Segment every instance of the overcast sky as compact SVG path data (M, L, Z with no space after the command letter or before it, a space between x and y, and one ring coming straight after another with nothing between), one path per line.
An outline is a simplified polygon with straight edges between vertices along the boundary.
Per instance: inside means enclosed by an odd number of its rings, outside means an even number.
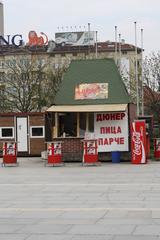
M14 0L3 0L5 21L5 34L10 34L21 33L26 41L29 30L35 30L38 34L42 31L46 33L50 39L54 39L55 32L70 30L69 31L77 30L80 31L85 29L85 25L87 31L87 24L91 22L91 30L98 31L98 40L103 41L109 40L114 42L114 30L116 25L118 28L118 33L121 33L123 39L128 43L135 44L135 39L134 22L137 21L137 33L138 45L141 46L140 35L140 29L144 28L144 43L145 53L147 54L153 51L156 52L160 49L160 0L86 0Z

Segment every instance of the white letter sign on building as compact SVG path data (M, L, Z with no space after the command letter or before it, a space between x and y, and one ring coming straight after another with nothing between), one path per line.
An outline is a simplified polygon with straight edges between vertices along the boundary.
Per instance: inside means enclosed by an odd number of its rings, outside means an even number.
M94 116L94 125L95 135L98 141L98 152L102 152L121 151L128 151L128 114L125 112L108 112L104 113L95 113Z

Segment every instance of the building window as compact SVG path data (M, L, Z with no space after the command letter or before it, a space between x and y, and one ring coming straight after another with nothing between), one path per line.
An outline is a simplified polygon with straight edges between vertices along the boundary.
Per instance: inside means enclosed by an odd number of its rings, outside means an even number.
M30 127L30 134L31 138L44 138L44 126L34 126Z
M2 138L14 138L14 128L12 127L1 127L0 136Z

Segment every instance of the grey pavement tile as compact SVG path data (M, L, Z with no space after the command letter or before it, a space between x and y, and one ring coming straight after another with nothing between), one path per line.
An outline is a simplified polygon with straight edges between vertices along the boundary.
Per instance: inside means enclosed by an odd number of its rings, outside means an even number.
M116 210L118 209L111 209L113 210L108 210L105 215L104 218L126 218L128 214L128 210L120 209Z
M97 219L101 218L106 214L106 210L100 211L96 211L96 208L95 210L93 209L88 211L86 208L86 210L82 209L84 210L68 211L63 213L59 218L62 219L74 219L72 218L77 219Z
M37 208L37 212L35 209L31 210L33 209L27 210L27 208L25 212L22 208L22 210L19 216L17 216L17 218L21 218L28 219L26 218L33 219L54 219L60 216L62 216L60 215L64 212L63 211L55 210L56 211L46 210L44 208L42 212L42 209L38 210Z
M9 225L7 226L12 225L18 225L31 224L35 224L40 221L38 220L40 219L30 219L24 218L26 219L20 218L13 218L15 219L11 218L2 218L2 217L1 215L0 221L0 225Z
M133 236L127 235L129 236L116 236L112 239L115 240L160 240L160 237L156 236L145 236L141 235Z
M160 226L160 218L152 218L154 224L159 224Z
M71 240L112 240L113 238L113 236L109 235L104 235L100 234L96 235L89 234L87 235L74 235Z
M61 235L51 234L34 234L30 235L27 239L24 240L72 240L72 235L67 235L59 234Z
M43 224L39 223L41 224L27 225L18 230L17 233L30 234L64 234L73 226L68 224L69 225L64 224L66 225L58 224L60 225L52 224Z
M152 212L153 211L149 210L143 209L145 210L138 210L140 211L136 210L128 211L127 217L136 218L140 217L138 218L145 218L143 219L147 218L151 218L152 214Z
M3 240L26 240L28 236L29 235L19 234L0 234L0 239Z
M55 218L57 219L39 219L39 223L44 224L50 224L48 225L53 224L53 225L56 224L58 225L59 224L65 225L63 224L76 225L86 224L86 225L90 224L94 224L98 221L94 219L83 219L79 218L77 219L73 218L69 219Z
M135 225L125 225L127 226L121 225L101 225L95 224L93 225L84 225L74 226L66 233L71 234L86 234L84 235L91 234L91 233L94 234L100 235L98 234L110 235L114 235L118 234L119 235L123 235L128 234L128 235L132 233L135 227Z
M156 224L154 225L140 225L136 226L135 231L134 229L133 235L147 235L156 236L160 236L160 227L157 223L157 226Z
M11 225L5 224L7 225L2 224L4 225L0 225L0 234L3 234L14 233L12 234L17 233L18 230L22 228L23 225Z
M143 218L137 218L133 217L135 218L109 218L101 219L96 222L96 224L103 224L101 225L105 224L106 225L110 224L113 225L111 224L115 225L117 224L121 225L119 224L124 225L142 225L153 224L155 223L153 219Z
M1 217L6 218L16 218L22 213L19 211L15 210L11 210L7 208L2 209L4 210L0 210L0 218L3 218Z
M156 210L152 210L152 218L156 218L154 219L158 218L159 220L160 216L160 209Z

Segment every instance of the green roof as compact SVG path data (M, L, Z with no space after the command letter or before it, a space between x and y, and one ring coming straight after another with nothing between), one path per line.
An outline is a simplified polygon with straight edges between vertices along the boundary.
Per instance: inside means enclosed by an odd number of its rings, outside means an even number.
M113 59L93 59L91 60L76 60L72 61L68 69L64 75L60 88L55 98L55 105L84 105L107 104L120 104L129 103L130 99L116 65ZM108 83L108 98L100 99L93 99L75 100L75 87L80 84L88 84L91 83Z

